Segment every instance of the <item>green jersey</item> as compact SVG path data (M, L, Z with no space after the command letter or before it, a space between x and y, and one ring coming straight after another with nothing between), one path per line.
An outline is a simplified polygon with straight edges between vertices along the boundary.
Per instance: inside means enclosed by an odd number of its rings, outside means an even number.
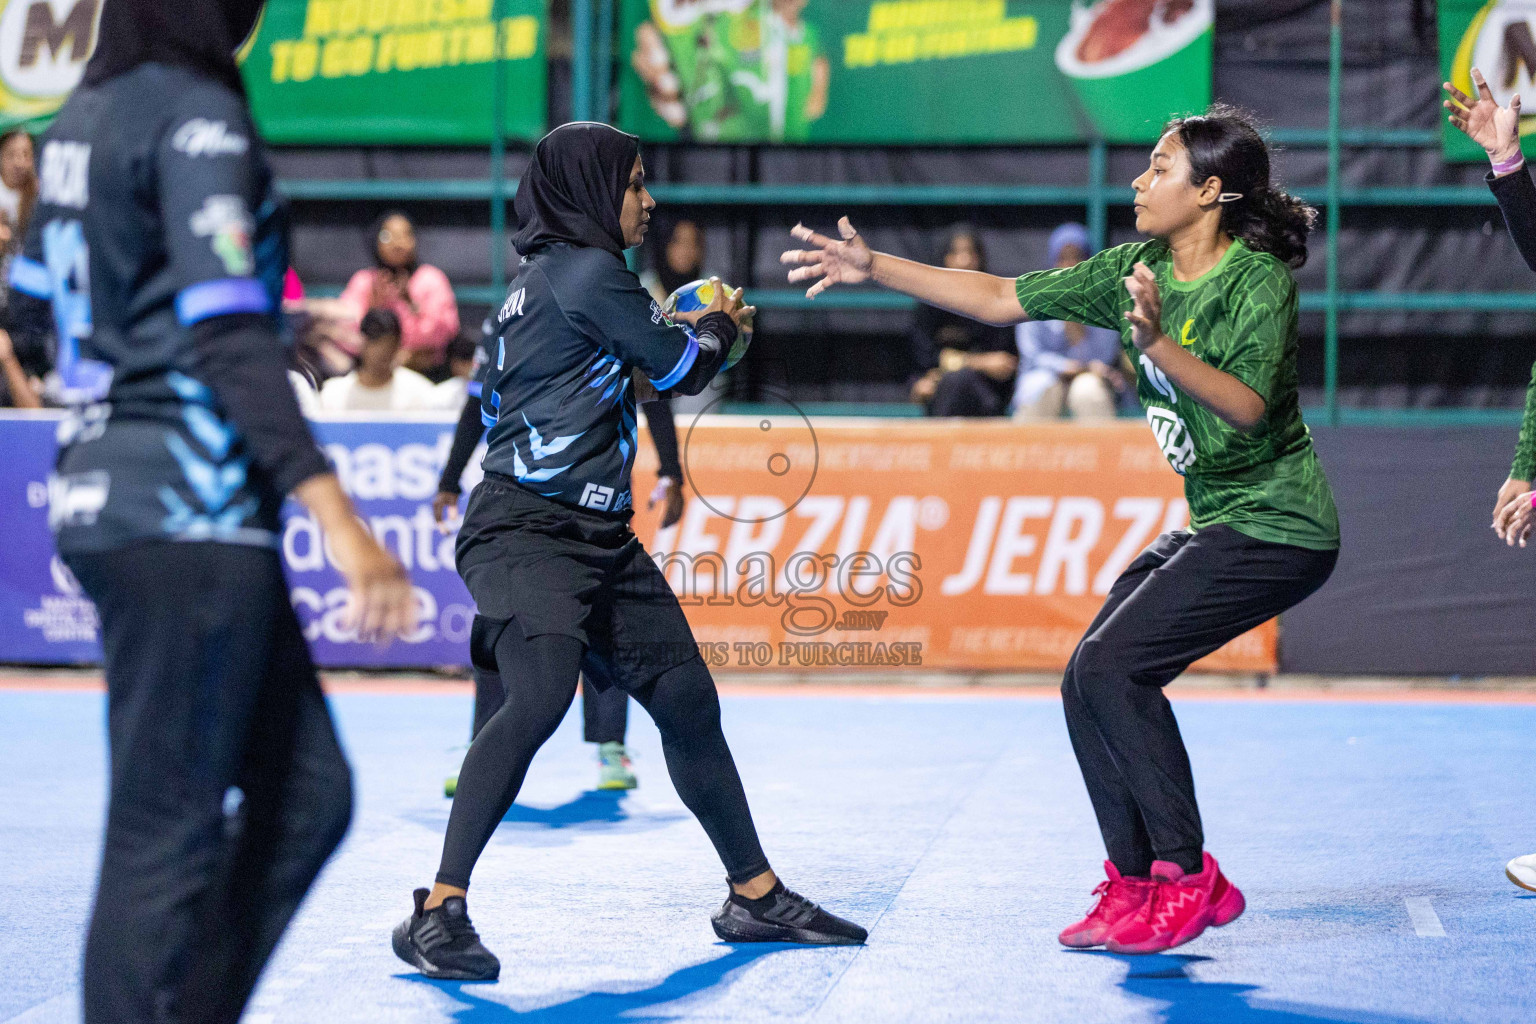
M1275 256L1250 249L1235 239L1214 268L1193 282L1174 279L1172 256L1165 242L1155 241L1110 248L1071 268L1028 273L1015 284L1021 306L1033 319L1070 321L1119 330L1125 350L1136 367L1138 395L1158 443L1174 469L1183 475L1194 529L1222 522L1255 539L1322 550L1339 548L1339 527L1333 498L1298 406L1298 295L1290 270ZM1204 362L1237 378L1265 399L1265 418L1251 433L1238 430L1182 392L1133 344L1131 324L1123 317L1134 305L1123 282L1138 261L1146 264L1156 277L1162 301L1162 331Z

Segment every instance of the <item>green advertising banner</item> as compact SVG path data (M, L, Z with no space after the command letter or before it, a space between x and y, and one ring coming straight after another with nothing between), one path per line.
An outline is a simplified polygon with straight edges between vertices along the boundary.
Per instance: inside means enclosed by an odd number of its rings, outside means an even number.
M1525 112L1521 119L1522 145L1528 156L1536 153L1530 137L1536 133L1536 28L1536 0L1439 0L1439 37L1442 77L1469 95L1476 95L1470 72L1474 66L1480 69L1499 104L1504 105L1518 92ZM1449 161L1478 161L1486 159L1484 151L1442 117L1443 155Z
M485 144L492 138L494 78L499 50L506 88L504 130L510 139L533 140L544 134L546 115L546 68L543 45L547 21L547 0L499 0L493 20L493 0L269 0L257 32L243 50L243 70L255 117L266 140L280 144Z
M653 141L915 144L970 143L1067 143L1097 137L1120 142L1151 142L1169 115L1204 109L1210 103L1214 0L804 0L624 0L621 42L629 60L621 81L620 122L627 129Z
M493 20L493 0L268 0L260 25L240 53L254 114L266 140L281 144L486 144L492 135L494 74L499 50L505 77L505 133L510 139L535 140L544 133L546 117L546 68L544 53L548 0L499 0ZM0 0L0 131L19 124L41 130L78 83L95 44L103 0Z

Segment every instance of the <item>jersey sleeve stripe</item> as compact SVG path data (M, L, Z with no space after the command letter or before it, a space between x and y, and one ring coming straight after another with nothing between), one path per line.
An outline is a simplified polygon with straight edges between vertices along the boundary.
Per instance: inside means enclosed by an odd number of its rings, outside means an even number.
M43 264L24 256L17 256L12 263L8 283L15 290L39 299L48 299L52 297L52 283L48 270Z
M497 418L490 415L482 407L481 412L481 420L483 425L487 428L491 428L497 425Z
M176 296L175 305L178 319L183 326L189 326L211 317L241 313L269 313L272 308L272 299L261 282L251 278L227 278L197 283L181 290Z
M665 377L659 380L651 380L652 385L659 391L664 391L673 387L685 377L697 359L699 352L699 346L696 336L689 334L687 347L677 363Z

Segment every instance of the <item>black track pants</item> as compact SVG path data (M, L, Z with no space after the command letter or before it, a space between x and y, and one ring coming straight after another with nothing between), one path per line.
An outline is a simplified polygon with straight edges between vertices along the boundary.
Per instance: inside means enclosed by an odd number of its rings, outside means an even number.
M1070 661L1061 687L1069 733L1110 858L1124 875L1146 876L1154 859L1173 861L1188 870L1199 869L1204 840L1189 761L1170 703L1161 689L1194 662L1305 599L1329 578L1338 553L1259 541L1221 524L1194 533L1179 531L1161 536L1122 573Z
M616 685L603 690L598 689L583 675L582 691L585 742L597 744L612 742L623 743L626 736L629 698L628 694Z
M110 800L98 893L85 949L84 1017L87 1024L236 1022L266 961L315 876L347 829L351 808L351 779L288 593L278 554L270 549L214 543L150 542L108 552L71 555L66 561L100 611L109 701ZM227 796L234 787L244 796L234 813L226 814Z
M525 638L517 621L478 618L472 631L471 653L479 681L493 671L499 672L505 701L477 733L462 766L436 881L467 889L475 862L518 794L532 758L558 726L573 700L584 651L581 641L567 635L547 633ZM698 819L714 845L732 881L742 882L768 870L736 768L721 729L720 708L714 682L698 657L670 668L632 694L657 723L671 779L681 799Z

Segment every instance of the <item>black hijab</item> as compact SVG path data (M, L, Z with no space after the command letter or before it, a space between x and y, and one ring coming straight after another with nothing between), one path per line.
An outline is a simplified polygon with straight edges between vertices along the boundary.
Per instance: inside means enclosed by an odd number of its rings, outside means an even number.
M602 248L618 256L625 248L620 215L634 162L639 152L639 138L596 122L576 122L554 129L538 143L534 157L519 184L513 203L518 229L511 242L520 254L527 255L552 242Z
M234 55L257 24L265 0L105 0L100 18L96 49L86 67L82 84L95 86L150 61L187 68L218 81L244 96L243 86Z

